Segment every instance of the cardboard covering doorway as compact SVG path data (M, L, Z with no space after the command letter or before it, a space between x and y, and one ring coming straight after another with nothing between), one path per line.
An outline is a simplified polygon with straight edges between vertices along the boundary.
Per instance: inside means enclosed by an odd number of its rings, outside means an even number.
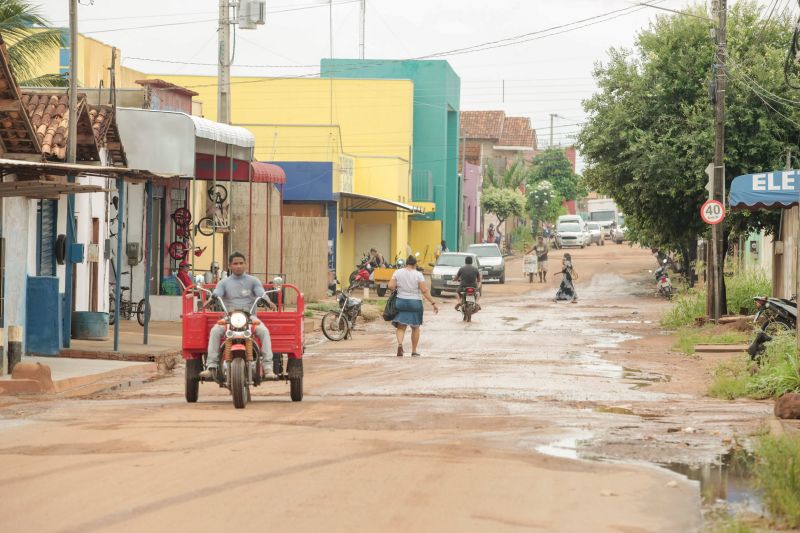
M355 230L355 255L352 262L354 266L359 263L364 254L368 254L371 248L375 248L381 253L387 261L392 261L391 251L392 231L392 226L388 224L357 224Z

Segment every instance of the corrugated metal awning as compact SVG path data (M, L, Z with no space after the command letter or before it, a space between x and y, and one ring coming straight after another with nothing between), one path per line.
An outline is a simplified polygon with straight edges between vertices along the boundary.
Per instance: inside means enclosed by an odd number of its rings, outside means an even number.
M402 211L412 213L423 213L422 209L418 207L394 201L371 196L352 193L341 192L334 195L334 198L339 201L344 201L344 205L340 207L342 211L349 212L395 212Z
M262 183L286 183L286 178L285 171L280 166L267 163L254 161L251 164L253 174L252 175L252 181Z
M218 142L248 148L252 148L255 143L255 139L252 133L243 127L233 126L212 121L204 118L191 115L188 115L194 123L196 136Z
M0 159L0 174L16 174L28 176L37 175L53 175L64 176L71 174L78 176L96 176L110 178L123 178L130 180L148 181L174 178L179 176L174 174L161 174L143 170L120 167L112 167L76 164L43 162L39 162L5 159Z

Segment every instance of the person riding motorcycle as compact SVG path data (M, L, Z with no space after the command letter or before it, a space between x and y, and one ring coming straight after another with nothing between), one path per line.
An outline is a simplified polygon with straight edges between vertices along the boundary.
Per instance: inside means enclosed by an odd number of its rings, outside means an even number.
M460 283L458 291L459 299L459 303L455 305L456 311L459 311L461 307L461 295L469 287L476 289L476 297L475 310L476 312L480 310L480 306L477 302L478 298L478 292L477 290L482 280L480 271L477 267L473 265L473 256L465 256L465 265L461 267L452 280Z
M245 256L239 252L234 252L230 255L228 264L231 275L219 282L213 292L213 297L209 303L217 298L222 300L229 313L235 310L249 311L256 299L263 295L265 291L259 279L245 273L247 265ZM200 378L216 378L216 372L219 362L221 342L226 330L226 326L218 324L211 329L208 342L206 370L200 373ZM273 357L269 332L263 324L259 324L254 327L254 334L260 340L265 379L274 377L272 366ZM272 311L277 309L274 303L267 298L266 303Z

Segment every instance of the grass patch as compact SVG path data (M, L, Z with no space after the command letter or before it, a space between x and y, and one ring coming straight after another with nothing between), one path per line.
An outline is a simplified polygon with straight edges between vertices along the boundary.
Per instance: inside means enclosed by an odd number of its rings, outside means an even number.
M756 310L753 297L759 295L771 294L771 282L761 270L747 270L726 279L726 300L729 313L736 314L742 309L746 310L748 314L754 314ZM691 289L673 299L673 305L663 316L661 322L662 326L668 329L674 329L693 324L698 318L706 316L706 289Z
M314 312L310 309L306 309L304 312L304 317L309 318L313 316L314 314Z
M683 327L678 330L676 348L689 355L694 354L694 346L698 344L738 344L747 341L749 334L745 332L735 331L729 331L721 333L714 333L711 327L697 328Z
M337 303L333 302L316 302L305 305L307 310L314 311L322 312L324 313L330 311L338 311L339 307Z
M792 528L800 526L800 468L800 435L775 437L769 436L760 438L755 450L756 460L756 483L763 492L763 499L766 507L774 517L780 519L787 526Z
M754 314L756 309L753 297L759 295L770 295L772 289L770 280L763 271L759 270L745 270L725 280L726 286L726 297L729 314L739 313L740 309L746 309L748 314Z
M714 372L713 380L709 390L709 395L716 398L731 400L742 397L747 396L748 387L748 383L750 376L749 369L750 367L749 358L742 357L735 360L722 363L718 365Z
M675 329L693 324L697 318L705 316L706 294L704 290L692 289L678 296L673 300L673 304L669 310L663 316L661 322L662 326L668 329Z
M714 372L714 377L708 394L718 398L731 399L748 396L755 399L776 398L788 392L800 392L800 359L796 345L796 340L792 334L783 334L776 337L765 345L765 352L758 364L751 362L748 355L718 365Z
M759 371L751 377L747 393L753 398L776 398L787 392L800 391L800 363L794 334L785 333L774 337L774 339L766 344L765 352L762 358Z

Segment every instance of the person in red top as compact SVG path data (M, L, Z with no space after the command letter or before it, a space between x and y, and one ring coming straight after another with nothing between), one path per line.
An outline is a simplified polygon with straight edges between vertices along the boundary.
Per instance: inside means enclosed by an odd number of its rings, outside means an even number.
M189 273L190 265L186 261L182 261L179 266L179 270L177 276L184 289L185 289L193 285L193 282Z

